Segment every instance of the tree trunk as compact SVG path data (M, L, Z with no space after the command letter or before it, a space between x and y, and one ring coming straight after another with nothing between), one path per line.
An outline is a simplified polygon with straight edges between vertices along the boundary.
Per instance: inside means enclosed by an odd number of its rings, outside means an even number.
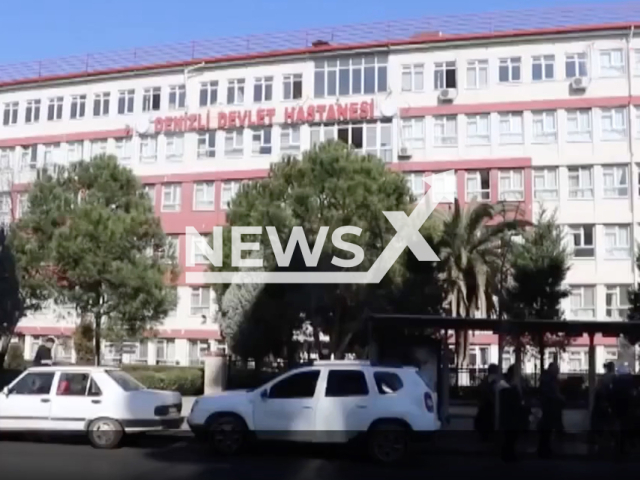
M4 367L5 360L7 355L11 339L11 335L5 334L0 337L0 369L1 371Z
M94 339L95 361L95 366L101 366L101 320L99 316L94 316Z

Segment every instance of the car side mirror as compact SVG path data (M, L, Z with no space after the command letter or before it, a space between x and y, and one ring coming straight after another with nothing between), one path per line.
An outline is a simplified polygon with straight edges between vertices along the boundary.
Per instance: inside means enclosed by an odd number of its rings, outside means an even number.
M267 400L268 398L268 391L267 389L263 389L260 394L261 399L263 400Z
M2 390L2 394L6 396L4 397L8 397L10 393L9 387L7 386L5 386Z

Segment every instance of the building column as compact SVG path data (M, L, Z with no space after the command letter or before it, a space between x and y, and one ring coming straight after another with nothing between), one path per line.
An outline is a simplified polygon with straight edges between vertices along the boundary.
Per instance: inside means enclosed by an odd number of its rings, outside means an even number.
M594 342L595 333L589 333L588 361L588 373L589 395L589 406L588 410L590 416L591 414L594 403L596 384L596 350Z

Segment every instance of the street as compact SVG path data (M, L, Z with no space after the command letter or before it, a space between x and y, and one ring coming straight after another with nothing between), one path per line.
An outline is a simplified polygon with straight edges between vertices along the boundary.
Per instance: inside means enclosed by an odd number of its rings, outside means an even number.
M311 448L271 446L263 447L233 459L215 459L187 436L167 436L157 435L130 442L121 449L110 451L95 450L82 441L59 441L55 443L37 443L15 440L3 440L0 449L0 469L3 479L26 478L50 478L107 480L153 478L157 480L178 480L203 479L230 480L264 480L325 479L338 480L360 478L376 479L407 478L424 478L428 476L455 478L486 473L495 478L513 478L515 468L519 478L547 478L551 472L554 478L601 478L605 475L631 474L637 471L639 463L569 459L541 461L533 457L523 458L517 465L506 465L492 455L448 455L423 453L418 454L405 465L393 467L383 467L372 465L343 449L321 451Z

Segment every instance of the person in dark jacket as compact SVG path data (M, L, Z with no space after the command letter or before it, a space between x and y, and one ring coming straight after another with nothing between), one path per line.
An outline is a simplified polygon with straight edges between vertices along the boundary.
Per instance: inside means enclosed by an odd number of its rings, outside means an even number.
M615 366L614 362L607 362L604 366L605 373L597 383L595 393L593 410L591 416L591 439L593 447L598 447L602 440L607 423L610 418L610 391L615 374Z
M487 441L494 431L496 402L495 390L501 376L500 368L495 364L491 364L488 368L487 376L481 382L479 386L479 397L478 408L475 420L475 429L480 435L483 441Z
M613 378L609 392L609 402L613 416L617 426L618 443L619 453L624 454L627 446L633 423L633 408L635 389L633 376L626 365L621 365Z
M499 404L500 428L502 435L502 459L505 461L514 461L517 459L516 450L518 439L525 426L528 421L521 385L515 371L515 367L513 364L508 370L505 376L505 382L498 385Z
M554 431L561 434L564 433L562 414L564 406L564 399L560 392L559 383L559 368L556 362L552 362L541 376L540 381L540 403L542 414L539 425L539 437L538 454L542 457L548 457L552 455L551 444L551 438Z
M51 337L50 337L45 340L44 344L40 345L37 350L33 360L33 366L53 365L52 349L55 344L55 340Z

